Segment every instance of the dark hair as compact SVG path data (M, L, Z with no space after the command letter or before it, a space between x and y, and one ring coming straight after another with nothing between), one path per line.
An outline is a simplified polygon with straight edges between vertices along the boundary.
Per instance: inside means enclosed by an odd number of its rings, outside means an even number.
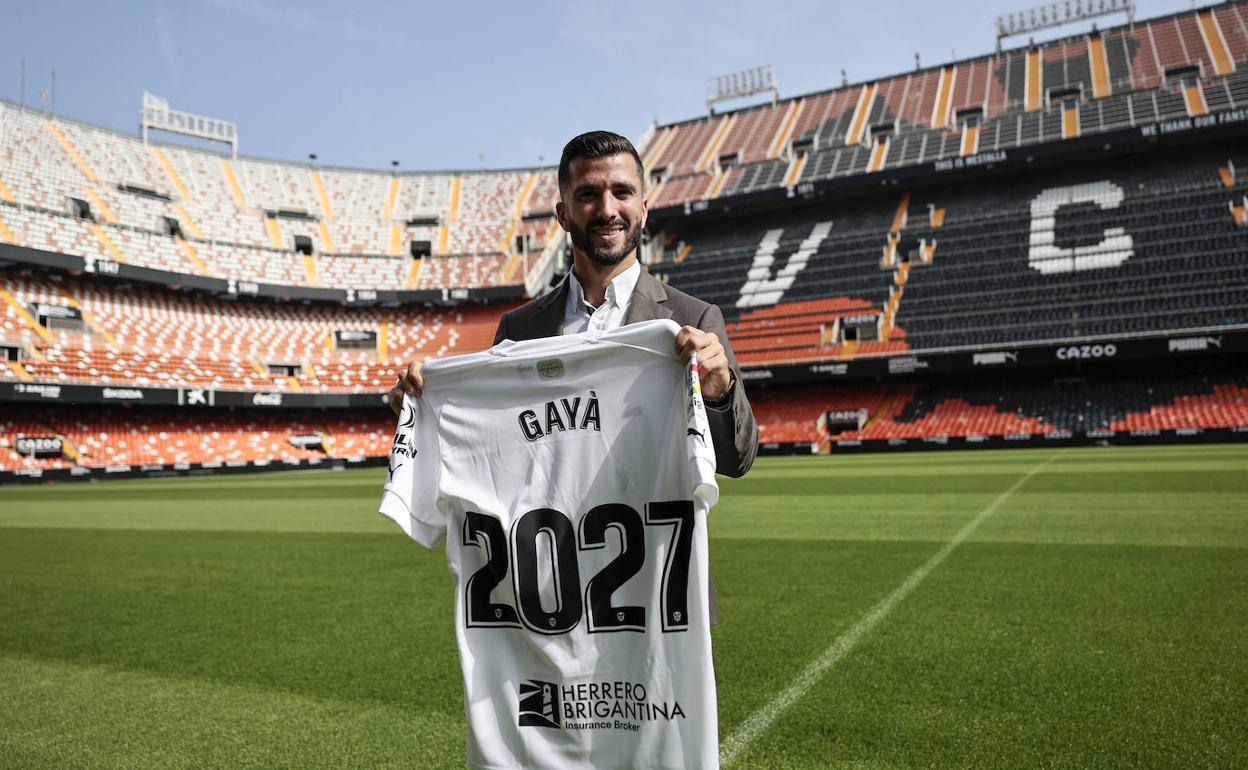
M643 164L638 152L630 140L623 136L609 131L592 131L581 134L569 141L564 147L558 170L558 182L561 195L570 181L570 164L577 159L596 159L610 157L621 154L630 154L635 161L639 178L644 188L645 176Z

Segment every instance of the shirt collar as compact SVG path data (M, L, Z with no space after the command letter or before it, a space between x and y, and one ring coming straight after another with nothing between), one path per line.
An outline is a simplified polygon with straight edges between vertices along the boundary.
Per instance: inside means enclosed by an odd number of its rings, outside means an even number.
M623 307L628 303L639 279L641 269L639 261L634 260L633 264L627 269L612 279L605 294L604 302L613 304L617 307ZM583 293L583 288L574 271L569 270L569 302L578 311L583 310L588 314L593 312L589 309Z

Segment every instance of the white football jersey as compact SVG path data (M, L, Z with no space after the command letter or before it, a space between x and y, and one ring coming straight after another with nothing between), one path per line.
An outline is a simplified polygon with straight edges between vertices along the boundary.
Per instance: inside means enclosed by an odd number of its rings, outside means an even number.
M587 332L523 342L505 342L480 353L426 363L423 397L404 401L380 511L428 548L444 540L450 570L456 579L456 623L468 726L468 765L479 770L526 768L695 770L718 767L717 707L709 631L707 513L718 497L714 458L694 360L683 365L675 354L676 323L664 320L632 324L607 333Z

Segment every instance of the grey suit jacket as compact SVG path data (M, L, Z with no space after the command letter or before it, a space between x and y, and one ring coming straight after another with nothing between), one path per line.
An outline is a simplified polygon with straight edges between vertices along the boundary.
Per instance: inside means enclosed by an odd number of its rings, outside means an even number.
M741 477L749 470L757 453L758 429L741 380L740 372L726 332L722 313L717 306L692 297L657 280L642 266L624 323L661 319L670 319L681 325L687 325L716 334L723 345L735 379L729 402L721 408L707 407L707 415L719 473L735 478ZM556 289L537 299L504 314L500 319L494 343L507 339L519 341L560 335L570 282L566 278Z

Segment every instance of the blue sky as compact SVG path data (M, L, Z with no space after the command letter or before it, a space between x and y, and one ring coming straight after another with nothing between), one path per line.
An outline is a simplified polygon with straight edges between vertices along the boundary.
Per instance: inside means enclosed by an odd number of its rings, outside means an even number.
M584 130L608 128L638 139L653 119L666 123L703 114L707 77L771 63L785 97L839 85L843 68L852 82L912 70L916 50L925 66L990 52L995 44L994 17L1033 6L1030 2L943 3L891 0L851 3L787 0L664 2L633 0L426 3L227 0L80 2L28 0L6 3L0 23L0 98L19 99L21 60L26 62L26 102L37 106L55 68L57 113L135 134L141 94L145 89L169 99L174 108L236 121L244 154L299 161L316 152L322 164L384 168L397 158L403 169L471 169L553 164L565 140ZM1137 19L1191 9L1192 2L1137 0ZM1074 34L1091 26L1084 22L1036 38ZM1102 27L1123 23L1122 14L1099 20ZM1007 48L1027 42L1011 38Z

